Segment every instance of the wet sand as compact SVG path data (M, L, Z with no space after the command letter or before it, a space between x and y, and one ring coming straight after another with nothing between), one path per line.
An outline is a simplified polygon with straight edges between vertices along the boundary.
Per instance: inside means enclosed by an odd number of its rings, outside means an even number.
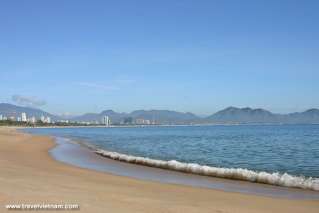
M41 136L34 136L18 132L9 128L0 128L0 212L7 212L3 205L18 203L75 203L80 205L80 212L220 212L299 212L319 212L319 200L294 200L283 198L275 198L252 195L186 186L154 182L113 175L72 166L54 160L47 152L55 146L53 138Z

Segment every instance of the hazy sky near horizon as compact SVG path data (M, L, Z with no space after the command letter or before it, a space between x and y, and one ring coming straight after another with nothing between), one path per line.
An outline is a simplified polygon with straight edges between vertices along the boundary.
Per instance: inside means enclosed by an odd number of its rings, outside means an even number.
M205 1L185 0L163 0L159 1L145 0L83 1L75 0L61 1L26 0L22 1L1 1L0 12L0 102L6 102L36 106L53 113L68 113L98 112L105 109L128 112L137 109L168 109L182 111L189 111L199 114L209 114L228 106L249 107L260 107L276 112L301 111L308 108L319 108L319 1L312 0L209 0Z

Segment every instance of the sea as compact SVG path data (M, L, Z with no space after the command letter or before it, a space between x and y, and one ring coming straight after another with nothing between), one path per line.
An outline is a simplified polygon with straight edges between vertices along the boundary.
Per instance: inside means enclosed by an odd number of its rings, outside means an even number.
M209 126L158 126L120 127L38 128L29 128L22 130L29 133L53 136L59 138L65 138L76 142L92 150L98 155L106 158L128 163L198 175L237 180L280 186L306 189L315 191L319 191L319 125L213 125Z

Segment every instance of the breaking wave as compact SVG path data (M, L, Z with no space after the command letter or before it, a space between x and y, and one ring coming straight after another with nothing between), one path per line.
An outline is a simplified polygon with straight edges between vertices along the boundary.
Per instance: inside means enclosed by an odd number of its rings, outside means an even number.
M273 185L306 189L314 190L319 192L319 178L314 178L310 177L308 178L300 176L294 176L286 173L282 174L277 172L273 173L263 172L259 172L246 169L238 168L223 168L201 165L193 163L185 163L174 160L166 161L134 156L99 149L95 151L95 153L104 157L124 162L158 168L172 170L181 172L194 174L214 177L223 178L253 182Z

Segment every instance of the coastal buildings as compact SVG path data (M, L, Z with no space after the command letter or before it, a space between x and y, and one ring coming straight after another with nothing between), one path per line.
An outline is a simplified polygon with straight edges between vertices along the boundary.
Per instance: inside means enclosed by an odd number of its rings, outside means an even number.
M109 117L110 116L104 116L102 120L102 124L104 124L106 126L110 126L111 125L111 121Z
M32 117L28 119L28 122L34 124L36 123L36 119L33 115Z
M42 115L40 118L41 122L45 123L45 117Z
M151 121L146 119L139 118L135 120L135 124L140 125L150 125L153 123Z
M46 117L42 115L40 118L41 122L46 123L51 123L51 118L48 116Z
M21 116L12 116L0 114L0 121L7 121L18 122L22 122L32 124L36 124L37 122L37 120L41 120L43 123L50 124L54 123L55 122L50 119L52 118L48 116L46 117L42 115L41 117L32 116L28 117L27 113L23 112L22 111Z
M25 112L24 111L21 115L21 121L23 122L27 122L27 116Z
M59 123L62 123L67 124L71 122L68 120L58 120Z

